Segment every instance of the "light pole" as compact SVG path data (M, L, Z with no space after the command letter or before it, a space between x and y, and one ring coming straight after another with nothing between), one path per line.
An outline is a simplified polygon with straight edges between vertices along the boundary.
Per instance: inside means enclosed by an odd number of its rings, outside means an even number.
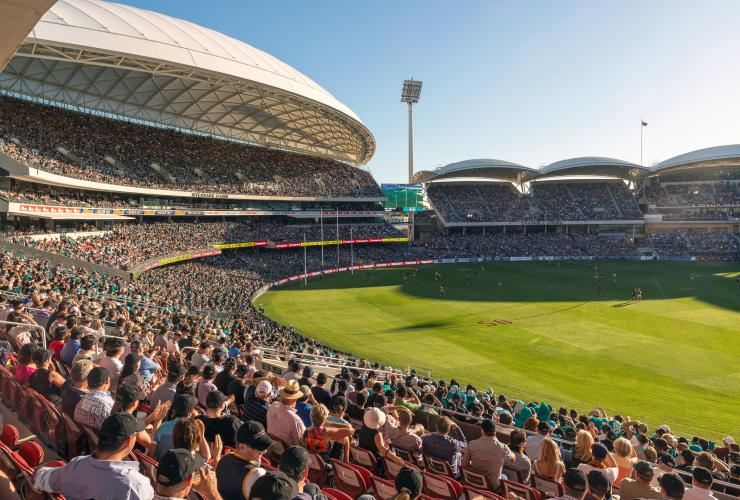
M402 89L401 102L408 103L408 181L407 194L413 183L413 176L414 170L413 161L413 104L419 103L422 85L422 81L413 80L413 76L410 80L404 80ZM409 223L408 231L410 240L413 240L414 234L414 224L415 206L414 210L410 210L410 215L408 219Z

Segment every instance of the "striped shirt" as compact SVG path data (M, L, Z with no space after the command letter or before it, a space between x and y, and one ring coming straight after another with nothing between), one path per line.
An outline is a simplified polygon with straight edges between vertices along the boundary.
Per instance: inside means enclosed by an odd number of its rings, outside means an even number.
M103 421L110 416L114 401L108 392L89 390L76 406L74 414L74 418L75 422L89 426L95 429L99 429L102 425Z

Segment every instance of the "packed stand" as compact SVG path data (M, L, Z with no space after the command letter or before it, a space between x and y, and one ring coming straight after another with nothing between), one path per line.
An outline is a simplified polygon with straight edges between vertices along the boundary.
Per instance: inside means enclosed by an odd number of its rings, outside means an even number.
M736 182L702 182L697 184L687 183L676 183L664 184L654 183L647 186L645 192L649 204L655 204L659 207L740 207L740 185Z
M736 260L740 251L740 243L738 235L722 231L707 232L693 231L662 231L653 233L648 237L648 244L662 257L695 257L728 260Z
M8 97L0 97L0 151L29 166L52 173L90 181L152 188L207 192L282 196L367 197L383 196L377 184L369 173L340 162L211 138L186 134L169 129L153 128L33 103Z
M334 359L345 367L332 379L321 369L290 358L280 375L263 370L263 346L314 354L325 351L320 345L293 332L238 321L218 329L210 319L170 311L111 306L108 302L91 299L89 285L129 292L99 276L78 275L33 259L24 260L5 253L0 266L0 290L28 294L27 300L0 299L0 315L20 323L35 323L27 306L48 311L49 350L38 347L33 332L14 327L4 333L3 353L9 363L0 370L4 383L11 380L21 391L32 390L51 403L59 414L83 430L88 442L75 451L59 446L68 463L41 464L25 478L41 492L59 493L70 499L98 498L183 499L193 490L206 500L238 498L303 499L335 498L329 483L354 498L366 499L371 484L405 492L405 498L419 498L421 492L440 499L439 481L449 485L456 497L482 477L489 482L483 488L509 498L532 498L535 490L556 492L553 496L566 500L601 499L617 493L624 500L641 498L712 499L712 491L735 495L740 484L740 448L730 436L715 444L700 437L682 437L665 424L655 428L621 415L610 415L601 407L583 411L542 401L526 402L487 388L479 388L452 380L434 380L415 373L399 374L337 352ZM109 338L96 339L111 311L119 315ZM362 463L369 467L357 484L344 478L344 473ZM308 462L329 464L329 469L314 469ZM2 498L12 498L9 491L0 491Z

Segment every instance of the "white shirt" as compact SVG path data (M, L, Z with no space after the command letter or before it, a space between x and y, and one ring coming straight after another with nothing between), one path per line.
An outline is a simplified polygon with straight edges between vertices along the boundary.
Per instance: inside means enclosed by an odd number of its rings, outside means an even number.
M547 436L537 433L539 434L531 435L525 440L525 453L531 460L535 460L539 459L540 455L540 447L542 442Z
M619 471L618 467L606 467L608 468L602 469L606 474L609 480L610 484L613 484L617 477L618 477ZM582 463L577 466L577 470L582 470L586 475L593 470L600 470L586 463Z
M683 497L684 500L699 500L716 499L712 491L696 487L692 487L686 490Z
M116 392L118 385L118 380L122 371L123 364L118 358L112 358L105 356L100 359L99 366L107 369L110 373L111 383L110 388L111 392Z

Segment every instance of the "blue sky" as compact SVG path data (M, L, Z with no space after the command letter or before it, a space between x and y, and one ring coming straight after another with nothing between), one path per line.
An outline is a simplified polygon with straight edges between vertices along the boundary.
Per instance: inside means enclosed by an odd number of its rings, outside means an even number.
M374 134L378 148L368 167L379 182L404 182L407 174L406 109L399 101L401 81L412 76L425 82L421 100L415 111L415 170L429 169L468 158L497 158L536 167L566 158L591 154L640 162L640 118L646 119L644 159L645 165L698 148L740 142L740 38L737 34L740 1L535 1L507 2L468 0L456 2L432 0L319 1L189 0L118 0L126 3L179 17L231 35L276 56L311 77L355 111Z

